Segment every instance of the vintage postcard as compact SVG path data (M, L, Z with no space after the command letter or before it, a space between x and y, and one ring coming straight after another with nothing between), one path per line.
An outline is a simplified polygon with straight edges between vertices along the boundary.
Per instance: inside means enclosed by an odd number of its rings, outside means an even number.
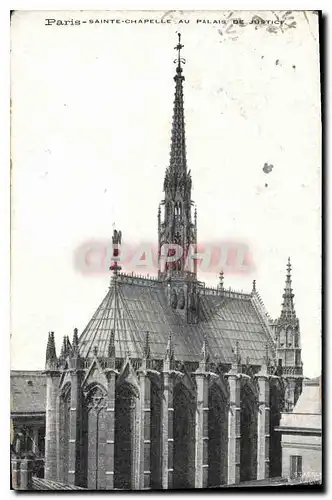
M321 205L322 145L320 56L320 12L312 11L76 11L13 11L11 17L11 483L16 490L170 490L249 487L322 486L321 337Z

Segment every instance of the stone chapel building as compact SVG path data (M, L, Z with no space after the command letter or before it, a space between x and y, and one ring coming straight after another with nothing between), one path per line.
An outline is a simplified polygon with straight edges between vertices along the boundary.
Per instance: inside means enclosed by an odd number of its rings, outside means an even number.
M281 475L281 450L280 433L276 432L282 411L291 411L302 390L302 370L299 323L294 309L290 261L288 263L281 315L277 321L272 321L268 315L254 283L251 293L241 293L224 289L222 272L218 287L212 288L199 281L196 268L188 270L183 257L176 262L164 266L156 278L123 274L117 260L121 233L114 230L113 241L114 247L111 282L107 293L83 332L79 335L75 328L72 341L65 335L61 353L57 357L53 331L49 335L46 352L46 408L45 475L47 479L91 489L166 489L215 487ZM175 88L170 160L165 176L164 197L158 211L158 239L160 253L163 243L178 243L185 251L197 242L197 213L192 214L191 175L187 168L183 95L183 60L180 53L182 46L179 35Z

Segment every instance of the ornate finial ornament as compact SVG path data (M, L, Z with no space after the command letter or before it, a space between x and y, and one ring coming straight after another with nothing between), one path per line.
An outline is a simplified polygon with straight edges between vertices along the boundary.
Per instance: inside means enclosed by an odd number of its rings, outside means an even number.
M61 344L60 357L61 359L65 359L66 355L66 350L65 335L63 338L62 346Z
M50 334L50 359L56 359L56 353L55 340L54 333L53 330Z
M264 355L263 363L267 366L269 366L269 347L268 343L266 343L265 348L265 357Z
M70 355L72 351L72 346L69 339L69 337L67 334L66 339L66 351L67 355Z
M185 47L183 46L185 45L181 44L181 35L182 34L178 33L178 43L175 48L178 52L178 56L176 60L173 62L177 62L177 72L181 73L180 72L182 71L181 64L185 64L185 62L186 62L184 58L181 58L181 49Z
M150 341L149 332L147 331L146 333L144 347L143 351L143 355L145 359L149 359L151 354L150 349Z
M115 336L113 328L110 333L110 339L108 349L108 356L112 358L115 358Z
M219 274L219 288L222 289L224 288L224 273L222 269Z
M74 352L77 352L78 348L78 329L76 328L74 328L73 337L72 347Z
M122 240L122 235L121 231L117 231L116 229L113 230L112 243L113 250L112 255L112 262L110 268L111 272L112 270L115 276L116 276L121 269L121 266L118 264L119 248L121 244Z
M48 332L48 337L46 349L46 361L48 361L50 356L50 332Z
M122 235L121 231L117 231L115 228L113 231L112 241L113 245L121 245Z
M293 300L294 296L292 286L291 274L292 266L289 256L286 268L286 278L283 296L282 308L281 315L281 319L288 320L286 321L292 320L296 321L296 314Z
M48 340L46 350L46 364L53 365L57 363L56 347L55 344L54 332L49 332L48 336Z
M252 293L256 292L256 280L253 280L252 291Z
M171 333L169 333L169 336L166 349L165 359L170 360L171 360L175 357L174 356L173 346Z
M291 277L289 276L291 276L291 271L292 267L291 264L290 257L288 257L287 270L287 276Z
M204 334L202 350L201 351L201 360L206 363L209 360L208 347L207 337L206 334Z
M241 361L240 350L239 341L236 341L235 351L234 356L234 360L235 364L239 365Z

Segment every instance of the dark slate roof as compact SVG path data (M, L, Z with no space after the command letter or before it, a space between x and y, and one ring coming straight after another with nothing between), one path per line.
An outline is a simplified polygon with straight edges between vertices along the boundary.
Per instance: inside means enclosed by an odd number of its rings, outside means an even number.
M76 486L72 485L64 484L58 482L35 477L33 477L32 482L32 489L35 490L40 490L44 491L49 490L85 490L85 488L83 488Z
M211 358L223 363L231 363L234 356L232 351L239 340L240 353L243 360L249 357L250 363L260 365L265 355L266 344L269 343L269 356L274 358L274 345L267 322L260 308L258 299L249 294L227 291L219 292L213 289L202 290L200 305L200 320L198 324L187 324L185 311L170 307L165 284L155 279L145 279L119 274L116 285L111 285L108 292L85 329L79 339L80 354L84 357L91 357L96 346L98 355L107 357L111 330L114 329L116 358L125 358L128 350L132 358L142 358L146 332L149 332L151 358L163 360L169 335L171 331L175 358L184 361L199 361L204 337L206 335Z
M41 413L45 413L46 403L46 377L42 371L21 371L11 370L11 410L12 414Z

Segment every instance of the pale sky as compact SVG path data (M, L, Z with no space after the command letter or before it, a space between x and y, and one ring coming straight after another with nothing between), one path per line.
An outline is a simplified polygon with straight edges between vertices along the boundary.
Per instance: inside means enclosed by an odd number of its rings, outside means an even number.
M198 207L198 241L224 240L244 242L250 247L256 269L248 275L225 274L225 286L250 292L253 278L271 316L276 318L280 313L287 258L291 257L296 310L300 321L302 353L305 375L311 377L321 374L321 145L318 21L316 14L293 13L296 27L272 33L263 26L232 27L225 31L225 25L197 23L197 19L209 21L227 19L224 12L172 14L170 24L82 24L78 26L45 26L45 18L68 20L111 19L161 19L162 13L71 12L15 12L12 21L12 348L11 361L13 369L40 369L44 368L47 333L53 329L59 351L63 335L71 336L74 327L82 331L108 290L108 274L84 275L74 267L74 255L79 246L89 241L110 239L114 221L126 242L157 241L157 208L162 197L163 179L169 156L174 87L176 31L181 30L186 61L184 86L188 166L193 177L193 198ZM242 13L233 16L249 21L255 13ZM265 163L274 165L272 172L266 175L262 170ZM209 275L208 284L217 284L217 275ZM277 19L267 12L259 14L265 19ZM189 19L189 24L177 24L179 19Z

